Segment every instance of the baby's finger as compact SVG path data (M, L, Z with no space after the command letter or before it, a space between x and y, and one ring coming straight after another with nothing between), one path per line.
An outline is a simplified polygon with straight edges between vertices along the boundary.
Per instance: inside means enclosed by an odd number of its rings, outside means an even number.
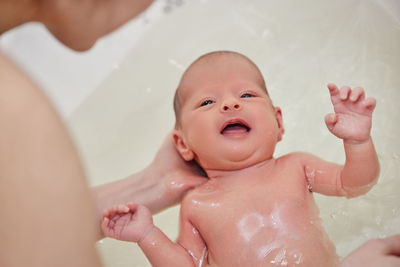
M137 210L138 206L138 204L130 202L125 205L129 208L130 211L135 212Z
M360 101L364 100L365 96L365 93L363 88L362 87L359 87L355 88L351 91L349 99L353 102L356 102L358 100L362 100Z
M351 90L352 89L348 86L343 86L340 90L340 99L342 100L346 100L348 97Z
M363 103L364 108L369 109L367 110L373 111L375 109L376 105L376 99L374 98L368 98L364 100Z
M116 214L118 213L118 207L119 206L115 205L113 207L109 209L108 217L112 217Z
M339 90L337 86L333 83L329 83L327 86L330 92L331 97L332 96L335 95L339 93Z
M114 205L113 207L103 213L109 218L114 217L115 215L123 212L124 211L120 211L120 205Z
M105 217L104 217L101 223L101 226L103 230L108 228L109 222L110 222L109 218Z
M123 213L127 213L129 212L129 208L125 205L121 204L122 205L118 205L117 210L118 208L118 212Z
M332 129L336 123L337 122L337 118L336 114L330 113L325 116L325 122L328 128L328 129Z
M110 209L106 209L108 210L103 211L102 216L102 218L106 217L110 217Z
M124 205L117 205L113 206L113 207L110 212L111 217L112 216L119 213L125 212Z

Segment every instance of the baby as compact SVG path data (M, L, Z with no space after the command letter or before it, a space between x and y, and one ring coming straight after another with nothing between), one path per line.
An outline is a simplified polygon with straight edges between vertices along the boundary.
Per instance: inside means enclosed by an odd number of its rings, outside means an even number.
M278 158L273 157L275 146L282 138L284 132L281 110L273 105L267 91L263 77L256 65L245 56L235 52L221 51L203 55L184 72L175 96L174 106L176 115L176 124L173 136L176 147L182 157L187 161L195 160L205 171L209 179L206 183L189 192L182 201L180 215L180 234L175 244L153 224L151 214L146 207L131 203L114 207L103 214L102 228L106 236L121 240L137 242L153 266L318 266L338 266L338 259L334 246L322 228L312 191L327 195L352 197L365 193L376 183L379 172L379 164L370 133L372 113L375 107L375 98L365 98L364 89L344 87L339 90L333 83L328 85L335 113L326 115L325 121L331 133L343 140L347 160L344 165L330 163L310 154L299 152L291 153Z

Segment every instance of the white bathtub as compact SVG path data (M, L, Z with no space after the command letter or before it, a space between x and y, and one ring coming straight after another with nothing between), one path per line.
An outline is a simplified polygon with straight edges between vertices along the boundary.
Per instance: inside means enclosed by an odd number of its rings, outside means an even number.
M1 48L27 69L49 93L62 114L67 118L82 154L91 184L95 185L121 178L146 166L151 160L166 134L172 129L174 121L172 106L173 94L183 70L199 55L214 50L234 50L246 54L259 66L265 77L269 91L274 103L282 108L286 132L282 142L277 146L276 156L293 151L308 151L333 162L344 163L344 153L341 141L330 134L324 123L324 115L332 110L326 84L331 81L340 85L363 86L369 96L377 98L377 107L374 114L372 134L381 164L381 174L378 184L366 195L353 199L316 196L325 228L337 247L338 255L343 256L370 238L387 236L400 232L400 129L398 119L400 95L400 2L388 0L349 0L331 1L309 0L297 1L253 0L249 1L215 0L157 1L151 10L119 31L101 40L92 51L82 54L73 53L59 45L38 25L26 26L8 34L0 39ZM105 266L113 267L132 266L151 266L135 244L106 239L98 243ZM155 216L155 223L172 239L176 239L179 207L174 207Z

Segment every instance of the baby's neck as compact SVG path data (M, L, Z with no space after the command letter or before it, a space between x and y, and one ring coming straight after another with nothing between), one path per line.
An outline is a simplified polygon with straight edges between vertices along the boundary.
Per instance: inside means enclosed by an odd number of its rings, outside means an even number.
M224 170L206 169L205 171L210 180L220 180L227 179L227 178L231 179L234 177L242 177L245 175L250 175L253 173L259 173L260 171L264 173L268 173L271 169L272 170L275 164L275 158L272 158L255 164L250 166L245 167L240 169L234 169Z

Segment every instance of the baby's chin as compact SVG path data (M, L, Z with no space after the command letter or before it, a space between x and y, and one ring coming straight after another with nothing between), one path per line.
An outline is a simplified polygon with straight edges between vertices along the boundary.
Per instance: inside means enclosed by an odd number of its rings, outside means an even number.
M218 170L219 171L236 171L245 169L254 166L263 162L268 161L273 158L273 155L251 155L247 157L238 157L226 158L222 160L215 160L208 162L201 162L200 160L200 165L208 175L210 171Z

